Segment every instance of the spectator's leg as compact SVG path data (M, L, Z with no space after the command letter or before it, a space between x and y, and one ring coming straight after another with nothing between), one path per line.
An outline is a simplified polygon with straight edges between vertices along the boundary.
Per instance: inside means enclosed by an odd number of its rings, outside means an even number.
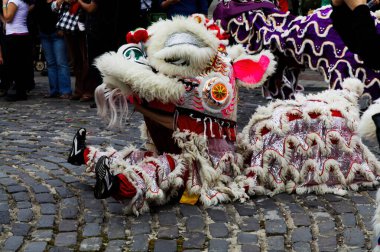
M58 76L57 62L56 60L53 41L52 34L48 34L40 33L40 39L41 43L44 53L47 64L47 68L49 84L50 89L49 93L49 97L55 97L59 95Z
M58 87L59 91L63 98L65 97L69 98L72 92L71 87L71 82L70 69L68 61L68 56L66 44L65 40L61 37L56 34L55 33L52 37L52 44L56 61L57 75Z

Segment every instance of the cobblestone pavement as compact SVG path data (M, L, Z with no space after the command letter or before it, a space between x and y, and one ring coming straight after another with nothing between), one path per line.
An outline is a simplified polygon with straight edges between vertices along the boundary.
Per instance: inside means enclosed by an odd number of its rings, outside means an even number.
M128 130L119 131L106 129L106 125L97 118L96 109L89 109L90 104L57 99L43 99L43 94L47 92L47 78L36 74L37 88L33 91L28 101L9 103L0 98L0 251L123 251L316 251L369 251L373 245L371 221L375 208L375 190L350 193L346 198L329 194L324 196L308 195L293 195L281 194L274 197L254 197L246 204L233 203L216 206L207 209L202 206L180 205L175 201L165 206L157 207L147 214L137 217L123 215L123 205L112 199L96 200L93 196L92 188L95 179L83 176L84 168L65 163L74 132L81 126L88 129L88 144L105 146L111 144L118 149L130 143L141 145L138 128L141 118L138 114L134 114L128 124ZM242 91L240 98L239 129L248 122L250 116L258 105L266 103L259 91ZM307 72L302 75L302 81L306 86L306 92L320 91L327 87L317 73ZM369 147L379 156L378 146Z

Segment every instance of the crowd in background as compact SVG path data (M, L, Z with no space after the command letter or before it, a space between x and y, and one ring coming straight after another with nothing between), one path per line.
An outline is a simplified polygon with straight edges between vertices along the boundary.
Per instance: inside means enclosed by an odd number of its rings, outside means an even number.
M170 18L175 15L189 15L196 13L208 14L208 8L213 0L2 0L0 43L0 96L5 96L7 101L13 101L26 100L29 92L35 87L33 62L35 57L37 44L41 44L46 62L49 85L49 93L44 97L77 100L84 102L93 101L95 88L101 84L101 77L99 72L93 64L95 58L108 51L116 51L118 47L125 43L125 36L127 32L139 27L147 27L151 21L159 17ZM293 15L305 14L300 12L299 0L274 0L282 11L290 11ZM71 84L71 75L75 76L75 83ZM162 13L155 17L153 13Z

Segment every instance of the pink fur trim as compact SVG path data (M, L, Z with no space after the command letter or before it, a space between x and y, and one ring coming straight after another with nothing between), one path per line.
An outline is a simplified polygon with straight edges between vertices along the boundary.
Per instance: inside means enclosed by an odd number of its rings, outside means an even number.
M250 59L245 59L239 60L233 64L233 67L236 77L237 78L246 83L254 85L255 84L260 83L270 63L270 58L265 55L261 55L260 60L256 62Z

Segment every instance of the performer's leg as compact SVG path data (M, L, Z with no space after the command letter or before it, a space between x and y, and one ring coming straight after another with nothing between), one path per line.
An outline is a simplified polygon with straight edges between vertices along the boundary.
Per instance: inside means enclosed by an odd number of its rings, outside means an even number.
M99 199L103 199L112 196L117 199L121 200L129 198L133 198L136 194L137 191L135 187L123 174L113 175L110 171L110 159L106 156L102 156L96 164L95 169L96 183L94 189L94 194L95 198Z

